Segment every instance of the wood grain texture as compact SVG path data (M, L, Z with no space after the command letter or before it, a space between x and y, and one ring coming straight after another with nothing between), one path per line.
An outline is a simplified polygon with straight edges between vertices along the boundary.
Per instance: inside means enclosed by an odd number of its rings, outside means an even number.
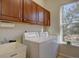
M50 26L50 13L46 10L44 10L44 25L46 26Z
M44 21L44 16L43 7L42 9L39 5L37 8L38 16L38 23L39 25L43 25Z
M32 23L32 0L24 0L24 22L31 23Z
M26 23L39 25L46 26L50 26L50 12L36 3L31 0L0 0L0 19L3 20L13 21L18 22L22 22Z
M34 24L36 24L38 19L37 9L37 5L34 3L32 3L32 19Z
M14 21L18 21L20 17L21 19L22 17L22 2L21 4L22 0L2 0L2 11L3 19L7 19L6 18L10 20ZM17 19L16 20L12 20L12 19L13 18ZM10 18L11 19L9 19L9 18ZM12 18L11 18L11 17L12 17Z

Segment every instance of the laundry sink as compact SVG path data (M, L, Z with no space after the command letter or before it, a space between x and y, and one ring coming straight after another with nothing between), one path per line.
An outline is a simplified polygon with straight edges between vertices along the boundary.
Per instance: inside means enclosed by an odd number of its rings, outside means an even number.
M43 37L41 38L46 37L48 37L48 32L26 32L25 34L24 32L24 37L27 38L38 38Z

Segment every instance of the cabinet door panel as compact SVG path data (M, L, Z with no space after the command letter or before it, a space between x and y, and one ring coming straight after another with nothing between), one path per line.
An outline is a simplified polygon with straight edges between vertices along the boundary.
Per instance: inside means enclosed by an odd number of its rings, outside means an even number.
M1 20L2 9L1 11L2 7L2 2L1 4L2 0L0 0L0 18Z
M22 17L22 0L2 0L2 18L4 19L15 21L21 21L19 19L23 18ZM16 20L14 20L14 19L15 19Z
M45 15L44 22L45 27L46 26L50 26L50 12L46 10L44 10L44 17Z
M37 5L34 3L32 3L32 19L34 24L36 24L38 18L36 17L38 17L37 12Z
M1 4L2 6L1 1L3 0L0 0L0 17L1 15Z
M0 20L1 18L1 0L0 1Z
M44 21L44 9L39 6L37 6L38 17L38 21L37 24L42 25L43 25Z
M30 23L32 23L32 1L30 0L24 0L24 21Z

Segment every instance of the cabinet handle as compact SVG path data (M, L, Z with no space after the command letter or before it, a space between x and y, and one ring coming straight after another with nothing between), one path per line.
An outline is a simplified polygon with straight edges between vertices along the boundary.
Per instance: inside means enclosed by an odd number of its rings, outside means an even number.
M13 57L17 55L17 53L10 55L10 57Z

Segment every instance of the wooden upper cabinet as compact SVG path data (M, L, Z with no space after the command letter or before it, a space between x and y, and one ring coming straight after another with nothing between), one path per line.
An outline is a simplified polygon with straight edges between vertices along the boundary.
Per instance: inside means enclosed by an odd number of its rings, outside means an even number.
M2 0L2 19L6 20L15 21L21 21L22 19L22 0Z
M13 21L18 22L22 21L27 23L39 25L50 26L50 12L45 9L31 0L0 0L0 19L2 20Z
M24 22L31 23L32 23L32 0L24 0Z
M37 5L37 10L38 16L38 20L37 24L42 25L44 24L44 9L42 7L38 6Z
M33 1L32 6L32 16L33 24L36 24L38 19L37 8L37 3L36 5Z
M1 20L1 11L2 13L1 7L2 3L1 2L3 0L0 0L0 18Z
M50 12L46 10L44 10L44 25L46 26L50 26Z
M35 21L35 24L46 26L50 26L50 12L39 5L34 2L32 4L32 19L34 23Z

